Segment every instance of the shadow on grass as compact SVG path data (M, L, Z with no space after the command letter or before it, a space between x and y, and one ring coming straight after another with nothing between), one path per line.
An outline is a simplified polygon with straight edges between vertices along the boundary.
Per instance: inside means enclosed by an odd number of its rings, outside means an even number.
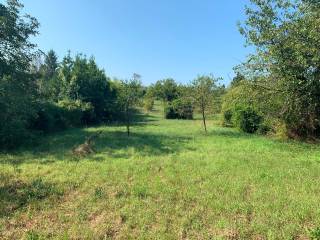
M8 216L12 214L22 208L35 201L42 201L49 198L57 198L63 195L63 192L53 185L54 184L44 182L41 178L37 178L30 182L24 182L13 177L14 176L0 175L1 182L0 187L0 217Z
M59 161L79 161L71 153L73 148L83 143L87 137L102 129L103 134L97 139L95 147L98 153L105 153L114 158L127 158L134 152L144 156L149 155L160 155L178 151L182 148L178 145L188 140L187 138L169 136L165 135L132 132L129 138L125 131L110 131L108 127L118 128L126 126L121 122L113 122L106 125L98 126L94 128L70 129L41 137L40 136L36 144L25 146L15 151L0 155L0 164L7 164L11 165L15 168L24 163L32 163L47 164ZM140 126L151 125L160 119L156 116L137 111L131 126L136 128ZM92 155L88 157L91 160L101 161L103 158Z
M59 161L77 161L81 160L72 156L72 149L76 146L83 143L87 137L102 129L102 133L96 141L94 148L98 153L106 154L106 158L93 154L88 156L86 159L100 161L110 158L128 158L136 154L143 156L158 156L187 150L186 143L190 141L191 137L165 135L160 134L132 132L129 137L127 135L125 131L114 131L114 127L111 132L107 127L91 129L71 129L61 133L50 136L44 137L38 146L34 146L12 154L4 155L0 158L0 164L8 164L17 167L23 163L32 163L47 164Z
M192 137L172 136L164 135L160 134L140 133L132 133L129 138L124 132L117 131L114 132L103 134L99 140L96 145L98 152L105 152L111 154L112 157L119 158L124 158L128 157L133 154L126 150L133 151L143 156L158 156L183 151L181 150L186 150L186 143L190 141ZM120 150L125 150L120 153L117 152Z
M157 116L153 115L150 114L152 113L144 113L140 111L136 111L134 114L134 116L130 124L130 126L138 126L151 125L155 125L151 122L155 122L159 121L159 118ZM115 122L110 122L106 125L113 126L125 126L125 125L124 121L113 121Z

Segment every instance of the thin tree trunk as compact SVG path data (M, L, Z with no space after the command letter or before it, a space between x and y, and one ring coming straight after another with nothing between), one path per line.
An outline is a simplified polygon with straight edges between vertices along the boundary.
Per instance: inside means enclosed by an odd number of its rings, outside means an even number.
M203 123L206 134L207 132L206 121L204 108L202 108L202 111Z
M127 124L127 135L129 138L130 134L130 126L128 122Z
M127 106L126 113L126 121L127 135L129 138L130 134L130 124L129 113L129 109Z
M203 123L205 131L206 134L207 132L206 120L205 115L205 105L204 100L202 95L201 102L201 109L202 113Z

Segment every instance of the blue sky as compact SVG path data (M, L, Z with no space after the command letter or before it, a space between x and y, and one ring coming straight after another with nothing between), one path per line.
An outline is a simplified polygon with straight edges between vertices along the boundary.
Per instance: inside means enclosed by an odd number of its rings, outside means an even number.
M244 6L249 0L89 0L24 0L25 11L36 17L41 24L40 33L36 40L40 49L45 50L54 49L61 59L69 49L74 54L80 52L89 56L94 55L100 67L104 68L109 77L128 78L135 72L141 74L144 84L149 84L164 78L171 77L182 83L188 82L200 74L207 74L212 73L218 77L223 77L226 84L233 75L233 67L243 61L250 51L244 47L245 41L238 31L236 24L238 20L244 20Z

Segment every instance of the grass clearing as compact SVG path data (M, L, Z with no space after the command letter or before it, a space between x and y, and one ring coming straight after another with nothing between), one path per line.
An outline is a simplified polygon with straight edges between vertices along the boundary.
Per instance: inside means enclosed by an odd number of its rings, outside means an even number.
M7 239L194 239L308 239L312 237L319 240L320 214L320 146L290 141L284 142L266 138L261 136L243 134L234 129L220 128L215 120L208 121L209 134L203 134L200 120L189 121L177 120L163 120L159 110L152 113L144 120L132 128L132 136L127 138L124 126L103 126L85 129L73 129L43 139L39 145L12 154L0 154L0 239ZM98 153L82 159L74 158L70 153L73 146L82 142L89 132L95 132L104 131L95 145Z

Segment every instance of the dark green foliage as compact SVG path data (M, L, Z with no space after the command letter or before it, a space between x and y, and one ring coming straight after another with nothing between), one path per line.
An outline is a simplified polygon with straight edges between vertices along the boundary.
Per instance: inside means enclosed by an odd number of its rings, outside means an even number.
M58 77L58 66L59 68L58 58L56 54L53 50L50 50L45 56L44 63L42 64L37 72L38 78L37 84L38 86L39 97L45 100L57 101L58 99L59 93L61 89L60 88L60 81ZM41 59L38 60L41 61Z
M180 98L168 103L165 107L165 118L168 119L193 119L193 106L191 101Z
M166 106L165 104L164 111L164 115L165 119L179 119L177 112L175 112L174 108L170 105L172 104L167 104Z
M157 81L155 85L154 86L154 93L157 98L165 102L170 102L177 98L178 96L178 86L176 82L171 78L166 79Z
M258 130L257 131L258 134L265 135L269 133L269 131L270 133L272 129L272 125L271 127L268 123L265 122L262 122L259 126Z
M48 133L63 130L67 128L67 123L63 113L64 113L61 108L60 109L57 105L50 103L41 103L43 104L39 104L38 109L36 116L31 119L30 119L29 123L30 129L34 131L38 131L41 133Z
M71 101L73 100L64 100L58 102L57 106L62 110L64 118L66 119L66 122L67 126L72 127L76 127L85 126L93 123L96 121L96 117L94 111L94 109L91 103L86 103L79 100Z
M224 111L223 114L223 126L229 127L227 126L232 126L232 117L233 115L232 110L229 109L229 110Z
M69 127L79 127L86 126L91 123L95 121L94 111L92 105L89 103L84 103L79 100L74 101L70 100L64 100L57 103L43 103L39 105L37 113L35 117L31 119L29 125L31 130L39 131L42 133L47 133L64 130Z
M35 56L35 45L28 40L37 34L38 22L33 18L29 16L24 16L21 12L22 5L17 1L7 1L6 5L0 3L0 107L1 111L0 118L0 144L1 148L11 148L20 144L29 138L29 134L27 130L28 119L34 115L35 111L34 112L36 94L35 79L29 71L31 59Z
M112 116L115 110L116 98L116 93L112 88L110 80L106 76L103 70L99 69L93 57L88 60L85 56L77 55L73 60L69 53L63 60L59 73L59 77L61 84L60 99L65 99L80 100L84 102L92 104L96 118L96 122L106 121L112 119Z
M25 122L18 119L11 119L13 120L1 126L0 133L0 140L1 148L4 149L10 149L15 148L23 143L27 142L30 139L31 135L29 131L27 130Z
M263 119L255 110L250 107L239 107L234 110L232 120L233 124L237 127L244 132L249 133L254 133L258 130Z
M33 84L31 76L24 74L13 74L10 76L5 76L0 79L0 107L1 111L0 118L0 144L1 148L12 148L17 146L29 139L30 135L27 129L28 124L28 120L35 115L35 94L33 90Z

